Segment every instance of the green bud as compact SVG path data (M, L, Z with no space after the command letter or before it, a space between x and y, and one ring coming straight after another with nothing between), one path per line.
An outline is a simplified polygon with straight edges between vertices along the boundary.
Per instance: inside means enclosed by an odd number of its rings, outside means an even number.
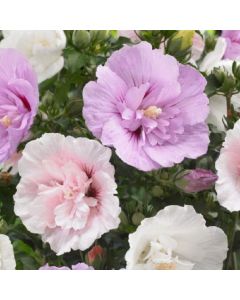
M7 232L8 226L6 222L1 218L0 219L0 233L5 234Z
M161 179L165 179L165 180L169 179L169 175L167 171L162 171L160 174Z
M126 215L122 210L119 216L120 219L122 224L127 225L128 224L128 220Z
M82 49L88 47L90 43L90 35L88 31L84 30L75 30L73 33L72 37L72 41L74 45L75 46L80 49Z
M180 50L182 50L187 49L191 47L193 43L193 39L195 31L193 30L179 30L175 36L174 36L172 40L179 39L181 39L181 43Z
M239 64L235 61L234 60L232 67L232 72L235 77L239 80L240 80L240 64Z
M213 159L212 158L208 156L209 157L204 157L198 160L196 166L198 168L209 169L211 166L213 162Z
M91 42L95 43L96 42L101 42L105 40L109 37L109 31L107 30L91 30L90 33Z
M138 226L145 217L142 213L138 212L137 212L135 213L134 213L132 217L132 221L134 225Z
M191 49L192 42L189 42L189 37L186 38L181 36L175 35L173 37L168 39L167 44L165 50L166 54L169 54L175 57L178 61L183 63L189 60L191 53L190 51Z
M236 80L234 76L227 70L223 67L218 67L220 68L214 68L213 72L212 73L218 82L219 83L218 90L219 91L225 94L225 95L230 94L236 89ZM233 69L235 73L237 70L237 66L234 64L232 68Z
M236 81L235 82L235 78L231 75L229 75L229 74L225 76L223 83L219 90L224 93L226 94L232 92L234 90Z
M213 72L212 72L215 77L220 85L224 82L225 76L224 69L219 67L220 68L214 68Z
M67 105L66 110L68 115L73 117L75 116L79 116L81 114L82 108L82 101L78 100L74 100L72 101Z
M177 38L173 39L169 39L167 43L167 53L174 55L176 53L181 50L181 45L182 43L181 38Z
M161 187L159 186L155 186L151 189L153 190L151 191L153 196L155 197L159 197L163 195L163 191Z
M216 31L214 30L208 30L206 31L209 36L211 36L215 37L216 33Z
M206 52L209 52L214 50L216 43L216 39L215 35L209 35L207 32L207 35L205 37L205 48Z

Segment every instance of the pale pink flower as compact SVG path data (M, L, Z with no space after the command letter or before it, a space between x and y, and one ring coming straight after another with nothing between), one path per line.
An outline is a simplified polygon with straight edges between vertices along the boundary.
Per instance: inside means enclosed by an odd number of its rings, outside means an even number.
M17 191L14 197L15 203L15 212L20 218L29 231L41 235L44 242L48 242L51 248L59 255L77 249L84 250L90 247L96 239L100 238L102 234L118 227L120 221L118 216L120 212L119 201L115 195L117 186L114 179L114 168L109 161L111 156L111 150L101 145L99 142L85 138L74 138L70 136L66 137L60 134L55 133L45 134L40 138L28 143L23 151L23 155L19 162L19 172L21 179L17 187Z
M225 140L218 159L216 162L216 167L218 178L215 186L219 203L230 211L240 211L240 154L240 119L235 124L233 129L227 131Z

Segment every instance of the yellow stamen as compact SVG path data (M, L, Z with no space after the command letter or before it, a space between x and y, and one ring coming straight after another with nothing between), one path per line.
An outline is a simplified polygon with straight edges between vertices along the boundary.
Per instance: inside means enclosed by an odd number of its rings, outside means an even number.
M161 264L156 264L155 267L156 270L174 270L176 269L176 265L173 263L159 263Z
M66 189L64 192L64 196L66 199L70 199L73 198L74 194L73 190L71 189Z
M11 119L7 116L4 116L1 120L0 118L0 122L4 127L8 128L6 127L9 127L12 123Z
M149 118L155 119L161 114L162 110L162 109L155 106L149 106L148 108L143 111L144 112L144 116L145 116Z
M40 44L44 47L48 47L49 45L49 41L44 39L42 40L40 40Z

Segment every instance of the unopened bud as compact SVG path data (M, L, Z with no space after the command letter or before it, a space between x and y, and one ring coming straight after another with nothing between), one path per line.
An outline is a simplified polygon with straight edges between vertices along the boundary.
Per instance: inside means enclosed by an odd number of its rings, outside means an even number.
M217 179L217 175L210 170L198 168L194 170L187 170L182 173L182 176L179 176L175 183L180 189L187 193L193 193L203 191L212 188L215 183Z
M109 35L109 31L107 30L91 30L90 33L91 41L94 42L101 42L107 39Z
M74 45L75 46L80 49L82 49L88 47L90 43L90 33L88 31L84 30L75 30L73 33L72 37L72 41Z
M142 213L138 212L137 212L135 213L134 213L132 217L132 221L134 225L138 226L145 217Z
M193 42L193 39L195 31L193 30L181 30L177 32L177 33L173 38L173 40L177 39L181 39L181 45L180 49L183 50L188 48L192 46Z
M104 249L99 245L95 245L97 246L93 246L93 247L87 254L87 260L90 265L94 265L100 261L104 258Z

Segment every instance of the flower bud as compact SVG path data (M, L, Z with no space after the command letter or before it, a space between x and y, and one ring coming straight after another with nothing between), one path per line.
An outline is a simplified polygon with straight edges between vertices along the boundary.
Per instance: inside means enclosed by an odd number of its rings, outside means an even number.
M213 187L214 184L217 179L217 175L210 170L198 168L194 170L187 170L183 172L181 176L177 180L175 183L180 189L187 193L193 193L202 191L207 190Z
M126 215L122 210L119 216L122 224L127 225L128 224L128 220Z
M77 116L81 113L82 109L82 101L78 100L72 100L74 101L70 101L66 107L67 114L71 117L73 117Z
M217 80L219 84L222 84L224 82L225 76L224 69L219 67L218 68L214 68L212 73L213 73L214 76Z
M135 213L134 213L132 217L132 221L134 225L138 226L145 217L142 213L138 212L137 212Z
M107 30L91 30L90 33L91 41L94 42L101 42L107 39L109 35L109 31Z
M179 32L172 37L168 39L166 44L165 51L166 54L169 54L175 57L178 61L183 63L189 60L191 56L191 48L193 40L193 38L192 33L188 35L187 35L184 33ZM189 38L190 36L190 40Z
M89 265L93 265L98 264L103 260L104 256L104 249L99 245L97 245L93 247L87 254L87 260Z
M231 75L227 74L224 79L224 81L222 85L219 90L224 93L227 94L232 92L235 88L236 82L235 78Z
M215 48L216 43L216 39L215 34L214 34L207 32L206 31L205 42L205 49L207 53L213 51Z
M235 61L234 60L232 67L232 72L234 76L238 79L240 79L240 64L239 64Z
M5 234L7 232L8 228L8 226L6 222L1 218L0 219L0 233L3 234L4 233Z
M84 30L75 30L73 33L72 37L72 41L74 45L75 46L80 49L82 49L88 47L90 43L90 35L88 31Z
M158 197L162 196L164 192L162 188L159 186L155 185L155 187L154 185L151 192L154 197Z
M212 74L217 82L218 87L218 91L224 93L225 95L227 94L231 94L236 88L236 80L233 74L223 67L213 68ZM237 71L235 66L233 66L233 68L235 72Z
M179 30L175 36L174 36L173 40L178 39L180 38L181 40L181 46L180 48L181 50L186 49L192 46L193 42L193 39L195 31L193 30L180 30L180 32Z

